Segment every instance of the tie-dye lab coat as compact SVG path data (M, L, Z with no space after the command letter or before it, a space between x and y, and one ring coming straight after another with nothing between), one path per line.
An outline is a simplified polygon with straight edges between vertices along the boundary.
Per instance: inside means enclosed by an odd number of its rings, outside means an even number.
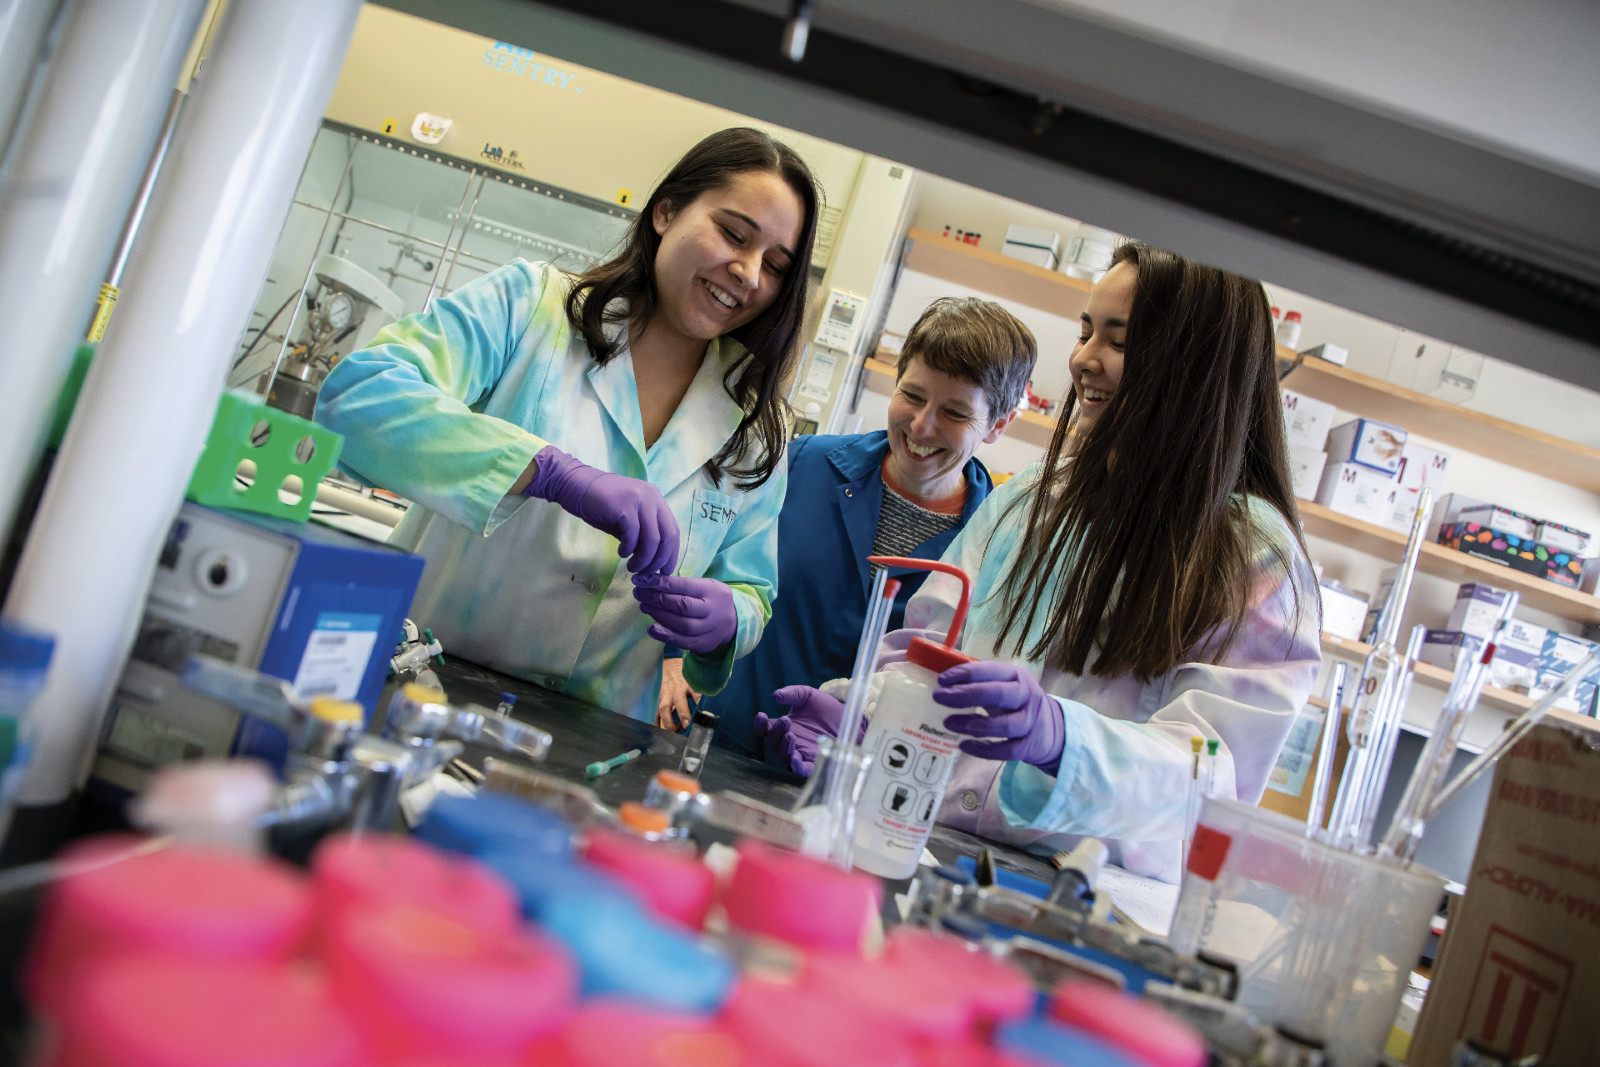
M1154 679L1067 675L1031 658L997 651L996 641L1003 622L1003 581L1014 570L1039 467L1034 464L993 492L941 558L962 567L973 580L972 604L960 645L969 655L1026 664L1057 704L1065 722L1065 746L1058 775L1053 778L1030 764L960 757L944 800L938 821L988 838L1046 850L1069 849L1083 836L1098 836L1110 846L1113 861L1133 871L1175 882L1180 875L1180 847L1192 765L1191 737L1221 739L1214 780L1217 794L1257 803L1294 719L1308 697L1321 662L1319 597L1313 572L1284 518L1271 505L1253 498L1246 503L1258 546L1250 606L1232 647L1217 664L1195 655ZM933 573L907 605L906 626L946 629L960 593L957 580ZM1038 596L1054 604L1065 564L1037 582ZM1039 612L1021 647L1032 648L1044 631L1046 612ZM1287 575L1271 563L1273 551L1292 562Z
M321 386L316 418L346 437L339 465L357 477L399 493L416 502L389 540L428 559L411 615L456 655L636 718L654 720L664 647L649 637L616 541L547 501L505 495L540 449L552 443L593 467L651 482L662 491L680 527L679 575L715 577L734 589L739 629L729 656L686 656L685 675L695 689L714 694L726 683L734 659L750 651L760 638L777 591L776 536L788 473L781 461L769 481L750 491L715 486L703 466L731 437L743 414L723 386L723 374L741 349L730 338L713 341L687 393L655 445L646 449L631 355L625 351L601 368L564 312L570 282L558 268L519 260L477 279L420 313L380 330L370 346L343 359Z

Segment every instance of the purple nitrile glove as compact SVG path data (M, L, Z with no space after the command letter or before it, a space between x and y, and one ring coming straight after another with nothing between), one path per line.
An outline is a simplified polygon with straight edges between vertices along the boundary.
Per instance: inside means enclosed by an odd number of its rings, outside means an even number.
M1026 667L999 661L976 661L949 668L938 676L939 687L932 694L934 702L953 708L982 707L988 714L952 715L944 719L945 728L976 738L999 738L995 741L962 741L961 751L986 759L1028 762L1053 776L1058 773L1065 740L1065 727L1061 710Z
M552 444L536 454L536 473L522 495L549 500L591 526L619 539L618 556L629 557L628 570L637 573L670 573L677 564L679 541L678 525L660 490L648 482L599 470L581 462Z
M656 575L648 573L635 574L633 595L645 613L655 621L646 631L655 640L704 655L709 654L732 641L737 633L738 620L733 591L728 585L715 579Z
M943 631L918 628L904 628L887 632L880 643L874 673L897 670L899 665L907 662L908 651L911 640L920 637L936 644L943 644L946 636Z
M821 736L836 737L842 721L844 706L837 698L809 686L795 685L782 688L773 693L773 700L791 709L786 715L770 718L763 712L757 712L753 724L755 733L762 742L766 755L787 766L796 774L805 777L811 775L818 750L818 740ZM863 720L859 734L864 735L867 723Z

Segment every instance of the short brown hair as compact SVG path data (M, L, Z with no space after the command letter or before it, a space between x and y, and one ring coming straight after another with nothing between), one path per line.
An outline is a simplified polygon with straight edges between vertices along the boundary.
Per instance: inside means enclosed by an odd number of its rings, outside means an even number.
M980 386L988 403L991 421L1017 408L1037 359L1036 340L1028 327L997 303L975 297L945 297L934 301L917 319L904 342L897 367L897 380L904 374L912 358L920 358L929 368Z

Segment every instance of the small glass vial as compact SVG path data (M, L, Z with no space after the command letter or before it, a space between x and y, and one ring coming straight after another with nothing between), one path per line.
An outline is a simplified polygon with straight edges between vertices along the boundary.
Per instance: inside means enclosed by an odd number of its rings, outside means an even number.
M694 714L679 768L679 772L697 780L702 771L718 720L716 714L708 710L700 710Z
M500 701L496 709L496 715L502 718L509 718L517 701L516 695L508 692L503 692L500 696Z

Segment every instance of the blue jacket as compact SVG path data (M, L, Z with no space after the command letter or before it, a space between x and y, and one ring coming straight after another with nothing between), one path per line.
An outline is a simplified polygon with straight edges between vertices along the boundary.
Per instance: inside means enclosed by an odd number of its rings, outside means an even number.
M752 652L736 661L725 689L702 703L720 716L716 743L753 756L760 755L752 724L758 710L774 716L786 710L771 699L774 690L793 683L819 686L829 679L848 676L852 670L871 583L871 568L866 560L874 544L884 489L881 468L889 447L886 430L858 435L802 436L789 443L789 489L778 521L778 593L763 638ZM985 468L974 456L964 469L968 490L960 525L964 525L991 491L993 484ZM960 530L958 526L920 544L910 555L938 560ZM890 630L901 627L907 600L922 585L922 574L903 581L889 625Z

